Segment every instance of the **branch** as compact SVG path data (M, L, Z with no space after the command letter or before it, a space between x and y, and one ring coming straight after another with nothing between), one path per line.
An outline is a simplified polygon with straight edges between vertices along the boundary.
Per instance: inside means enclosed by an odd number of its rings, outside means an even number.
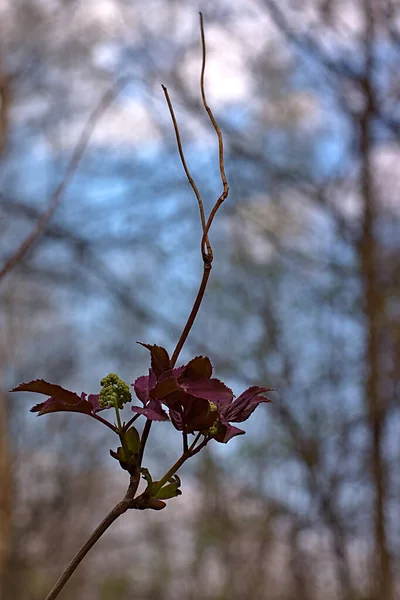
M175 365L181 350L187 339L197 315L205 293L212 266L213 256L212 248L208 238L208 233L210 229L214 218L219 208L228 195L229 189L225 174L224 159L224 151L222 134L211 110L207 103L204 86L204 77L206 62L206 48L202 13L200 13L200 25L202 49L202 62L200 82L201 93L203 105L217 134L219 149L219 166L221 179L223 186L223 190L211 211L206 224L205 225L203 205L200 195L196 195L199 204L203 233L201 243L201 250L203 261L203 275L193 307L174 351L171 361L171 367ZM185 171L192 186L192 179L188 173L180 141L179 128L176 121L168 94L167 89L163 86L174 125L178 146L181 158Z
M89 538L73 558L70 563L44 600L54 600L58 595L86 555L90 550L116 519L117 519L129 509L134 507L134 498L139 482L139 474L135 477L131 477L130 484L123 500L116 504L94 531Z
M76 171L87 147L91 136L96 125L101 116L113 101L120 88L124 85L124 80L120 79L104 94L97 106L90 116L84 127L69 163L67 169L63 178L54 191L50 199L48 208L39 218L32 231L22 243L15 253L8 259L0 270L0 280L8 274L21 260L38 239L57 208L61 202L62 196Z
M217 203L221 204L226 198L229 192L229 188L225 173L223 139L221 131L217 123L210 107L209 107L206 99L204 83L204 78L206 62L206 48L202 13L200 11L200 23L202 47L202 64L200 84L203 105L216 132L218 138L219 154L219 163L220 175L223 187L223 191Z
M180 157L186 176L194 192L198 203L202 228L203 233L205 232L206 226L204 208L203 202L200 193L187 165L183 150L179 128L175 115L172 103L166 86L162 85L162 88L164 92L170 113L173 124ZM210 244L207 237L206 241L207 247L207 252L210 253L211 249Z
M181 161L189 182L196 196L200 212L201 224L203 232L201 246L203 261L203 275L193 307L174 351L171 361L171 368L175 365L180 352L188 336L202 302L211 270L213 257L211 245L208 238L208 232L219 207L228 195L229 190L225 174L222 134L210 109L207 104L204 89L204 75L206 55L203 20L200 12L200 25L203 55L200 86L203 104L218 136L219 148L219 166L223 190L216 202L206 222L203 203L197 187L188 169L182 147L179 129L166 87L162 86L168 105L173 123ZM45 600L54 600L88 552L115 520L129 509L145 509L150 508L159 510L165 507L164 502L144 493L135 498L139 482L141 465L152 422L148 418L143 430L139 452L138 467L134 475L131 475L131 481L124 499L113 508L78 552ZM158 483L158 490L173 475L186 460L199 452L208 442L210 438L206 437L196 448L200 433L188 449L187 444L187 436L184 442L185 450L181 457ZM69 169L63 183L57 189L53 197L49 210L42 218L45 224L54 211L59 201L60 196L68 180L72 175L87 144L87 138L83 135L82 150L75 153ZM92 127L93 117L90 121Z
M176 362L184 344L186 341L197 315L206 290L207 285L211 270L211 262L205 262L204 265L203 274L199 289L192 309L173 353L171 360L171 369L175 366Z

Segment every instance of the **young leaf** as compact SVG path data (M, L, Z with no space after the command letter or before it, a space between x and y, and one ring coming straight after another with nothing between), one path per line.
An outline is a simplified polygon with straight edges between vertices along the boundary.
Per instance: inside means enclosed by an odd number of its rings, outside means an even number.
M141 474L143 479L145 479L148 485L148 488L152 489L151 488L153 484L152 478L150 473L148 469L146 468L141 468L140 471Z
M168 499L182 495L182 491L178 488L176 483L171 483L166 485L156 494L156 498L165 500Z
M139 452L140 444L140 437L138 432L136 428L134 427L130 427L128 431L125 434L125 440L127 444L128 448L132 454L133 455L137 454Z
M12 392L23 391L38 393L50 396L47 401L38 404L31 408L31 412L36 412L40 415L54 412L65 411L77 412L90 415L94 412L95 408L92 402L86 400L86 394L79 395L58 385L49 383L42 379L38 379L27 383L23 383L11 390ZM92 395L96 398L98 396Z
M205 379L209 379L212 374L212 366L209 358L202 356L197 356L188 363L182 373L181 377L187 379L194 380Z
M118 460L122 469L129 471L130 466L130 462L128 458L126 456L125 458L125 453L122 447L121 446L117 448L117 452L114 451L110 449L110 455L117 460Z
M156 498L166 500L164 499L169 499L183 494L180 489L181 482L179 477L176 475L170 479L168 483L161 488L156 494Z
M167 421L170 419L166 413L162 408L161 403L155 400L151 400L144 408L133 406L131 410L136 413L144 415L147 419L158 421Z
M233 391L221 381L215 378L212 379L186 380L181 382L182 388L193 396L206 399L212 402L230 403L233 398Z
M152 345L140 342L137 342L146 348L150 351L151 355L151 367L154 373L157 378L164 372L171 368L170 361L168 353L165 348L156 345Z

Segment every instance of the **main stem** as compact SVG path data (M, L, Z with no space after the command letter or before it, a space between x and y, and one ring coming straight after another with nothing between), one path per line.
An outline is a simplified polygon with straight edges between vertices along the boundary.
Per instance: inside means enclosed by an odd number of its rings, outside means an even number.
M74 557L64 572L60 577L47 596L45 600L52 600L56 598L66 583L89 551L95 544L103 534L117 518L127 511L129 507L124 499L116 505L114 507L103 520L95 530L85 544L80 549Z
M173 354L171 360L171 367L174 367L184 344L186 341L195 320L205 293L208 281L211 271L211 260L204 262L204 266L203 275L195 301L192 309Z
M118 433L122 446L126 460L128 460L130 455L128 446L127 445L125 438L125 433L121 422L119 410L118 406L115 406L116 417L117 421Z
M203 275L195 301L192 309L175 349L171 359L171 369L175 366L177 360L184 344L186 341L198 313L202 300L204 296L211 271L212 261L212 255L207 258L207 256L203 257L204 265ZM139 460L139 467L142 463L145 448L152 424L152 421L148 419L145 424L142 436Z
M205 293L212 266L213 256L211 246L208 240L208 233L215 215L219 207L228 195L228 187L225 176L224 167L222 136L218 126L206 101L204 90L205 51L205 42L202 16L200 12L200 24L203 54L201 81L201 91L204 106L217 133L219 142L219 163L223 188L223 192L211 212L207 224L205 224L204 210L201 198L187 168L181 147L179 131L166 88L163 86L174 123L180 153L185 171L198 199L200 209L203 233L201 247L204 266L202 278L194 304L172 356L171 361L171 368L173 368L186 341L196 318ZM141 466L145 448L151 427L152 421L148 419L144 427L141 440L137 472L132 478L124 499L113 508L74 557L71 562L47 596L45 600L54 600L88 552L115 520L129 509L134 508L155 508L150 505L140 505L137 500L135 505L135 496L139 483ZM198 434L191 446L187 449L187 437L184 442L185 452L157 484L158 491L187 459L198 453L210 441L207 437L196 447L200 434ZM104 423L119 434L124 449L124 434L133 419L124 428L121 423L118 409L116 409L118 429L106 421ZM96 418L103 421L101 417Z
M123 500L116 504L94 531L89 538L73 558L70 563L44 600L54 600L58 595L74 572L86 555L110 526L117 519L129 509L134 507L134 498L139 482L139 473L135 476L131 476L131 480L125 496Z

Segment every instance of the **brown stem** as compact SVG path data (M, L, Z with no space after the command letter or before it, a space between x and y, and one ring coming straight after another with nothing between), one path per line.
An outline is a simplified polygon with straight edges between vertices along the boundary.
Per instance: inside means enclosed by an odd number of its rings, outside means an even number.
M201 250L203 261L203 274L199 289L191 311L174 351L171 360L171 368L173 368L186 341L197 315L205 293L212 266L213 256L212 248L208 238L209 231L216 213L221 205L228 195L229 189L225 174L223 141L220 129L206 100L204 85L204 77L206 61L206 49L202 13L200 13L200 23L202 50L202 62L200 83L202 100L206 111L218 136L219 150L219 166L222 184L223 184L223 191L213 207L206 223L203 202L201 196L194 180L191 175L184 155L179 128L171 101L166 86L162 85L172 120L176 138L179 154L186 176L195 194L199 207L201 223L203 233L201 243ZM147 440L151 427L151 421L148 420L143 431L140 453L139 465L141 464Z
M174 127L180 156L187 178L195 193L199 206L203 233L201 243L201 251L203 259L203 275L193 307L173 353L170 366L174 367L184 344L186 341L198 313L201 303L205 293L212 266L213 256L211 245L208 238L208 233L217 212L219 208L228 195L229 189L226 178L224 164L224 153L222 133L207 102L205 93L204 80L206 61L206 48L202 13L200 13L200 25L202 49L202 62L200 82L201 93L203 105L217 134L219 147L219 166L221 179L223 186L223 191L213 207L206 223L205 222L203 203L200 195L187 167L181 143L179 128L176 120L171 102L166 87L162 86L166 97Z
M218 199L211 211L207 221L206 227L203 233L201 244L203 258L205 253L204 248L206 237L211 226L215 216L219 208L228 195L229 189L227 188L221 195ZM211 256L212 258L212 253Z
M158 481L157 485L154 485L152 489L152 494L155 496L157 493L170 478L175 474L188 458L190 458L192 454L190 450L184 452L180 457L162 478Z
M134 507L134 498L139 482L139 473L135 476L132 476L129 487L123 500L114 506L112 510L107 515L94 531L89 538L73 558L70 563L44 600L54 600L62 590L65 585L86 555L95 544L115 520L123 514L129 509Z
M188 451L188 435L186 431L184 431L182 432L183 442L183 451L184 453Z
M179 128L175 115L172 103L170 99L168 91L166 87L162 84L162 88L164 92L170 113L174 128L178 149L182 165L184 169L187 178L192 188L198 203L203 234L205 233L206 223L203 202L200 193L187 165L183 150ZM205 235L205 242L207 246L207 252L211 254L211 247L207 235Z
M117 431L114 425L99 415L98 414L94 414L93 417L94 418L109 428L115 433L117 432Z
M206 262L204 265L203 276L200 285L193 307L177 344L171 359L171 367L173 368L175 365L179 355L192 327L200 307L203 298L206 290L208 280L210 275L211 269L211 262Z
M224 157L224 149L222 133L217 123L212 111L207 102L205 91L205 86L204 81L206 62L206 47L203 20L203 16L200 11L200 23L202 50L202 64L200 82L201 95L204 108L207 113L216 133L218 138L219 158L219 165L220 175L223 187L223 191L222 193L216 202L208 218L206 227L203 227L203 235L201 243L201 247L203 258L205 254L205 244L208 238L208 233L216 214L221 205L228 196L229 192L229 188L225 172Z
M195 446L201 434L199 433L191 445L181 456L168 471L162 478L162 479L158 481L157 485L153 487L152 492L155 496L163 486L179 469L188 459L192 457L200 451L208 442L210 438L206 437L197 448Z
M207 285L211 270L213 257L212 250L208 237L208 233L216 213L222 203L228 195L229 190L224 169L224 160L222 134L206 101L204 89L204 76L206 57L205 41L202 15L200 12L200 23L203 57L201 75L201 93L204 107L213 125L218 137L219 147L219 163L221 179L223 184L223 191L214 206L206 223L203 204L200 194L187 166L182 147L179 129L168 93L167 88L162 86L168 105L173 123L181 161L189 182L196 196L199 206L202 230L203 232L201 246L203 261L203 274L199 289L191 311L175 349L171 359L171 367L175 366L178 357L192 327L199 310ZM145 448L150 431L152 422L147 420L143 430L137 470L135 474L131 476L131 482L124 499L113 508L74 557L69 565L50 592L45 600L54 600L88 552L103 534L118 517L131 508L143 509L148 508L161 509L166 505L162 501L158 501L143 494L135 499L140 477L140 467L142 463ZM72 175L87 144L87 139L83 136L82 148L78 147L65 177L52 198L49 210L40 219L38 225L42 223L25 250L21 254L20 258L37 237L57 206L62 192L65 188L67 182ZM184 453L160 481L157 488L161 489L162 485L180 468L186 460L199 452L210 441L207 437L196 447L200 433L188 449L187 446L187 435L184 439ZM98 421L103 419L97 416Z
M141 439L141 444L139 453L138 468L139 469L140 469L142 462L145 448L150 431L151 430L152 422L150 419L147 419L144 427Z
M129 428L140 416L140 414L135 414L128 422L124 424L122 429L124 433L125 432L129 429Z
M207 102L206 98L204 80L206 61L206 47L202 13L200 11L200 24L202 48L202 63L200 83L201 93L203 105L216 132L217 133L219 149L219 164L221 180L223 185L224 193L226 198L228 194L228 185L225 173L224 160L224 150L222 133L216 121L212 111Z
M198 438L197 437L195 441L192 445L190 450L191 454L191 458L192 457L202 450L208 443L209 442L211 438L209 437L205 437L205 439L196 447L194 447L196 442Z

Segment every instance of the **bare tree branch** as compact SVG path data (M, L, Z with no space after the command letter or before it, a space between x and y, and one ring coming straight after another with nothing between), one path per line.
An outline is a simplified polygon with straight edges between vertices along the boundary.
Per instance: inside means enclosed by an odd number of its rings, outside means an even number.
M8 259L0 270L0 280L6 276L23 258L36 242L59 205L63 195L78 167L88 145L90 138L97 123L101 116L113 101L116 95L124 84L126 80L120 79L104 94L97 106L90 116L84 127L69 163L63 178L54 191L50 199L48 209L41 215L33 229L14 254Z

